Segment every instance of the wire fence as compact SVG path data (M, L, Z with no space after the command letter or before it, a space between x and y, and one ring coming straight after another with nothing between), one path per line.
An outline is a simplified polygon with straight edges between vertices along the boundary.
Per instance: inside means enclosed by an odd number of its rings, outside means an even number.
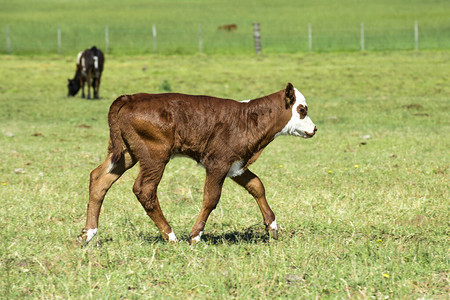
M6 26L4 32L6 43L0 49L0 54L50 54L55 53L63 55L73 53L94 45L104 49L107 54L123 54L127 55L156 53L161 54L193 54L197 53L216 54L277 53L348 51L412 50L427 49L450 49L450 38L449 31L431 27L421 26L417 21L402 27L393 28L385 27L372 27L362 22L357 26L350 28L327 28L308 23L304 28L282 28L276 31L271 28L270 24L256 23L238 27L235 23L214 28L203 26L199 24L184 28L166 28L153 23L143 28L103 26L91 27L44 26L31 30L31 28Z

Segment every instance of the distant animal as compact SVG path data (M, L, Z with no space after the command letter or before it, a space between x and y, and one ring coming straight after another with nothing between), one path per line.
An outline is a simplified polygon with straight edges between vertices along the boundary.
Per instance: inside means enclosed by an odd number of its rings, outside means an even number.
M228 25L224 25L218 26L219 31L220 30L231 31L236 31L237 29L237 25L235 24L226 24Z
M82 98L85 98L85 83L87 83L87 87L88 91L87 95L87 99L91 99L90 89L92 85L95 100L99 98L99 90L104 64L105 59L102 51L94 46L91 48L83 51L79 53L77 57L76 70L75 75L73 79L68 79L68 96L75 96L82 87Z
M173 93L124 95L117 98L111 105L108 116L110 131L108 153L105 161L91 172L86 223L78 240L84 244L88 243L97 233L99 214L106 193L113 183L126 171L139 162L140 170L133 187L133 191L148 215L154 222L164 238L175 243L177 239L161 210L157 195L157 189L166 165L171 158L178 156L188 156L206 169L202 209L190 233L190 243L194 244L200 241L208 217L219 201L224 180L229 177L249 192L255 199L263 216L264 223L269 234L276 238L278 229L275 215L267 203L263 184L257 176L249 170L249 166L256 161L265 147L278 136L286 134L310 139L315 135L317 128L308 115L308 108L304 96L289 82L284 90L259 98L240 102L208 96L197 96Z

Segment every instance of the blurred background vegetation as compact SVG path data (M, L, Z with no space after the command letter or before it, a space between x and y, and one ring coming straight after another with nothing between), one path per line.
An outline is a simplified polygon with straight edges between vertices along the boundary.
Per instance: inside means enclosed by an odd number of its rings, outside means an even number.
M260 22L262 53L293 53L309 51L308 26L312 27L312 51L359 51L361 26L364 21L365 50L406 50L415 48L414 23L419 23L419 49L450 49L450 1L388 0L372 1L345 0L341 1L323 0L316 1L294 0L277 1L269 0L228 1L182 0L133 0L125 2L117 0L81 1L32 0L0 1L0 35L3 41L0 45L0 54L10 53L19 54L73 54L94 44L115 55L126 55L154 53L153 24L156 28L157 38L156 52L160 54L194 54L199 52L199 34L201 25L202 52L209 54L253 54L253 22ZM219 30L220 25L237 24L237 29L233 31ZM58 50L57 33L59 27L61 31L61 46ZM5 40L9 26L10 48ZM110 44L106 45L106 27Z

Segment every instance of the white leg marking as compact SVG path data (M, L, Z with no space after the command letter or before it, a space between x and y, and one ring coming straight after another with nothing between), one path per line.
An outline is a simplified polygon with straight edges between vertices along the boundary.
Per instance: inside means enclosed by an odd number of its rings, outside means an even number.
M178 242L177 238L173 231L172 232L168 234L169 240L171 242Z
M203 236L203 231L200 231L198 236L194 237L193 239L196 243L200 242L201 238L202 234Z
M277 230L277 225L276 218L269 226L269 228L273 230Z
M98 230L97 229L97 228L93 229L89 229L86 234L87 235L86 242L87 243L96 235Z

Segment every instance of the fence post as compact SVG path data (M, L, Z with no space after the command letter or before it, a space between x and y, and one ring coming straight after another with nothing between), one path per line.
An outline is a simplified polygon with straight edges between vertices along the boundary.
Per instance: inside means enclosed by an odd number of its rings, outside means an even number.
M61 53L61 30L60 26L58 26L57 31L57 49L59 56Z
M419 37L418 28L418 24L417 20L415 21L414 30L415 46L415 50L418 51L419 47Z
M261 52L260 34L259 27L259 23L253 23L254 36L255 50L256 54L260 54Z
M105 43L106 53L109 54L109 29L108 24L105 28Z
M362 22L361 25L361 51L365 51L365 45L364 30L364 22Z
M199 26L199 51L201 55L203 48L202 33L202 28L200 23Z
M6 39L7 53L10 54L12 53L11 48L10 30L9 25L8 24L7 26L6 24Z
M157 51L157 33L155 24L154 23L152 28L153 38L153 50L155 54Z
M312 30L310 22L308 25L308 44L309 52L312 52Z

